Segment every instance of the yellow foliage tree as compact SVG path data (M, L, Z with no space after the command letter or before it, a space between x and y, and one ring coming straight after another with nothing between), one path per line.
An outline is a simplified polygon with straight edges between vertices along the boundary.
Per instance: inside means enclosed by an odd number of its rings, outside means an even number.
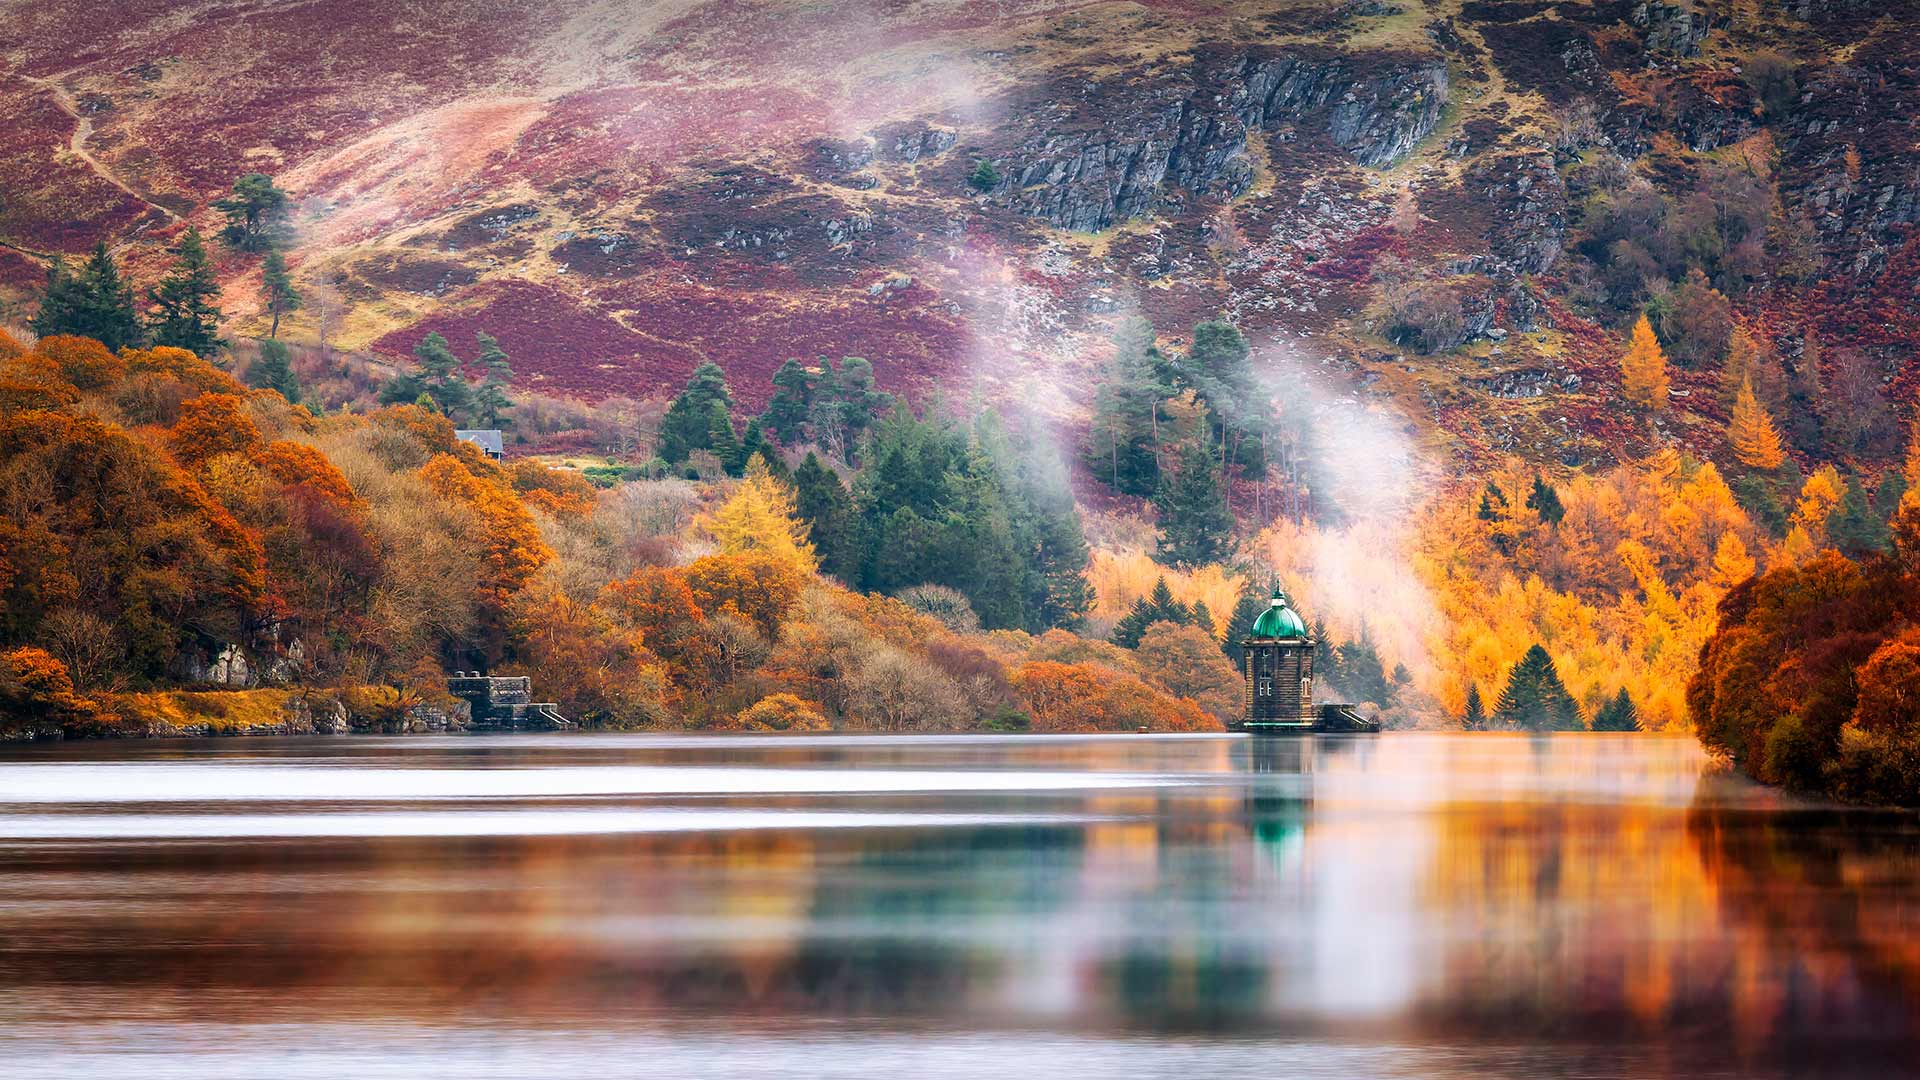
M797 519L794 494L786 484L773 477L763 462L757 459L749 464L746 476L720 508L697 519L697 524L716 540L722 551L731 555L757 551L774 557L809 575L817 569L819 559L809 539L809 526Z
M1845 485L1836 468L1829 464L1808 477L1802 488L1800 498L1792 519L1795 526L1805 530L1810 540L1817 546L1824 541L1827 522L1845 495Z
M1768 560L1769 570L1803 565L1811 561L1817 553L1817 548L1807 530L1799 525L1794 525L1780 544L1771 549Z
M1716 549L1713 565L1712 583L1723 589L1729 589L1751 577L1756 569L1756 563L1745 544L1735 532L1729 531L1722 534Z
M1743 380L1734 405L1728 429L1729 442L1737 459L1743 464L1755 469L1774 470L1784 463L1785 453L1780 435L1766 409L1759 403L1749 380Z
M1623 391L1630 400L1655 411L1665 410L1669 389L1666 358L1646 316L1642 315L1634 327L1629 348L1621 360Z
M1920 416L1912 422L1909 446L1903 468L1907 494L1911 497L1920 492Z
M1721 371L1719 395L1722 401L1730 405L1736 402L1744 385L1751 383L1760 354L1760 345L1745 327L1735 326L1729 341L1728 352Z

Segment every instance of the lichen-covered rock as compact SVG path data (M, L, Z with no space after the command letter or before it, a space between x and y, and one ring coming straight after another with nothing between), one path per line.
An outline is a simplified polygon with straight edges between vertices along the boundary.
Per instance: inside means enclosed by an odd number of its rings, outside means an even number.
M1234 197L1246 191L1254 174L1247 150L1249 132L1294 123L1318 125L1331 142L1363 165L1378 166L1400 159L1434 130L1448 97L1445 63L1435 58L1408 56L1366 61L1341 54L1284 55L1264 53L1204 54L1185 72L1092 81L1079 77L1054 82L1013 116L1014 144L996 157L1004 180L991 194L996 201L1062 228L1091 232L1148 212L1180 190L1201 197Z
M1877 273L1907 228L1920 222L1920 154L1915 139L1915 106L1920 106L1920 69L1913 65L1902 41L1881 39L1860 48L1853 64L1830 66L1805 86L1802 101L1780 128L1783 137L1782 172L1789 207L1808 216L1820 234L1830 260L1846 273Z
M1683 56L1696 56L1710 28L1711 14L1690 4L1649 2L1640 2L1635 5L1631 15L1632 23L1643 30L1647 47L1653 51Z

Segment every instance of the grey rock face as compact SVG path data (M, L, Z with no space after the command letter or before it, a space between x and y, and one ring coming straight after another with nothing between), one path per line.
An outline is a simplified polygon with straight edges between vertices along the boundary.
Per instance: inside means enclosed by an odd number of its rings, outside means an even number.
M1295 123L1320 125L1330 140L1363 165L1378 166L1401 159L1435 128L1448 97L1445 63L1425 56L1366 62L1336 53L1307 56L1242 54L1200 59L1188 72L1144 79L1056 85L1011 125L1020 134L1011 149L996 158L1005 179L990 195L997 202L1062 228L1091 232L1148 212L1180 190L1197 196L1231 197L1246 191L1254 174L1247 152L1248 131Z
M1475 164L1466 177L1469 191L1485 199L1495 214L1495 223L1488 237L1489 250L1517 273L1542 273L1552 266L1563 249L1567 225L1567 200L1564 184L1549 151L1499 155Z
M1642 2L1635 5L1631 15L1632 24L1643 29L1647 47L1654 51L1683 56L1696 56L1709 30L1710 17L1707 12L1695 10L1690 4Z

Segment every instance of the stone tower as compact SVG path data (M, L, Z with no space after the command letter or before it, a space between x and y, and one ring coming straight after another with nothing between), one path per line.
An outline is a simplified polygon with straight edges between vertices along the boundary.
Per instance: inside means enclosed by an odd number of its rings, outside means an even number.
M1284 593L1277 587L1273 590L1269 607L1256 620L1248 636L1242 642L1245 689L1243 726L1250 731L1314 730L1317 714L1313 698L1313 665L1314 643L1301 616L1290 606Z

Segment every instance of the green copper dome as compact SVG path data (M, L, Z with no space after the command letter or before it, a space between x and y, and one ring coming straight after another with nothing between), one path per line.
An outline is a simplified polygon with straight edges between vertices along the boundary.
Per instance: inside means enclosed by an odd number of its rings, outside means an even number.
M1249 634L1251 638L1305 638L1309 635L1306 626L1299 614L1289 606L1287 599L1278 587L1273 590L1270 606L1258 616Z

